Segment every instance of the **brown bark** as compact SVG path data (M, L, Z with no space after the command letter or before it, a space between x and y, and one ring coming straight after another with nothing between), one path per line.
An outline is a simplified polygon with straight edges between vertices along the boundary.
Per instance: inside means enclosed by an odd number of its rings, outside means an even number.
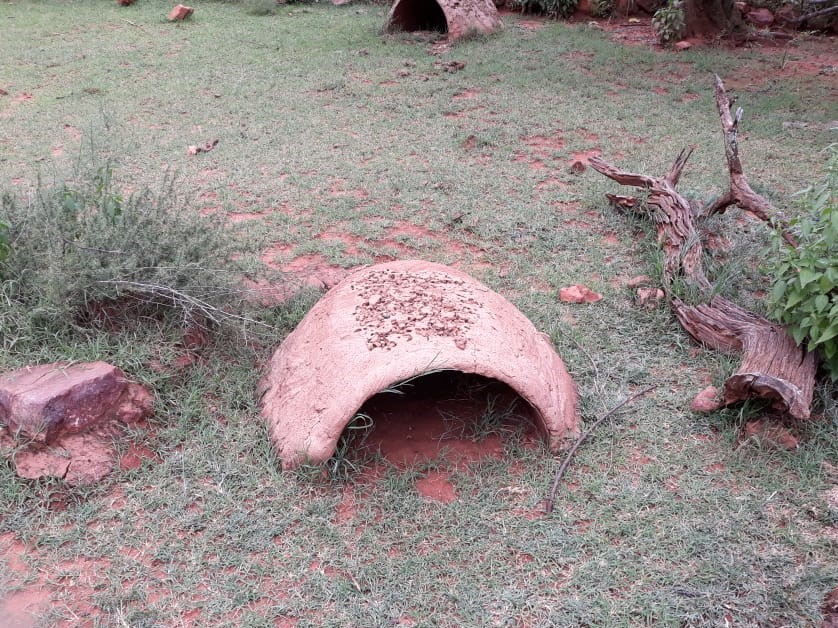
M730 114L732 105L721 79L718 75L714 75L715 98L723 130L725 155L728 166L730 185L727 193L703 209L701 213L706 216L724 212L728 207L735 205L748 214L773 226L781 229L783 237L792 247L797 245L789 230L787 222L767 199L753 191L744 172L739 155L737 138L738 126L744 111L739 107L734 115Z
M717 76L716 95L725 135L725 148L731 179L731 190L725 198L726 205L719 201L697 216L688 203L675 189L692 148L683 150L666 175L656 178L620 170L600 158L592 158L589 163L597 171L623 185L632 185L646 190L647 217L656 224L658 241L664 253L663 284L675 314L684 329L699 342L716 350L743 354L739 369L725 382L723 396L725 405L751 398L762 398L770 401L774 408L799 419L809 418L816 368L814 357L796 345L786 329L719 297L710 297L712 286L704 272L702 264L702 246L694 220L721 211L734 202L764 221L776 222L776 213L768 203L751 190L743 173L736 143L736 126L741 115L737 113L735 121L730 115L729 102L721 81ZM707 300L695 306L688 305L672 294L671 285L677 277L707 296ZM617 205L638 212L643 206L630 197L608 195Z
M690 307L677 299L672 300L673 310L684 329L703 344L727 353L742 353L742 361L735 373L724 383L723 396L725 406L754 396L770 400L774 408L798 419L809 418L815 378L814 354L804 352L797 346L784 327L770 322L720 297L715 297L708 303Z

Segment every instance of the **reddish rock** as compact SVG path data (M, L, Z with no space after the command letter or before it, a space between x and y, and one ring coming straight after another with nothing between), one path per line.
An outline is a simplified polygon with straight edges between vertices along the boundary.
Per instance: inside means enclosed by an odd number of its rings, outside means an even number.
M194 7L188 7L181 4L177 4L172 10L168 16L169 21L180 21L184 20L188 18L192 15L194 11Z
M799 441L789 430L778 424L765 419L759 419L748 422L745 426L742 435L741 441L753 440L757 441L761 446L777 449L793 450L799 446Z
M637 289L636 295L637 297L637 303L642 306L649 305L656 305L665 298L665 294L662 289L646 287Z
M838 628L838 587L826 594L822 607L823 619L822 628Z
M648 286L652 284L652 279L647 275L638 275L628 280L626 284L629 288L635 288L643 286Z
M674 44L675 50L680 51L684 51L689 49L693 46L689 41L683 40Z
M774 22L774 15L768 8L759 8L749 11L745 16L746 20L758 28L766 28L771 26Z
M586 168L585 163L579 160L572 161L570 168L570 173L575 175L579 175L585 172Z
M601 295L589 289L587 286L579 284L580 285L574 285L560 289L560 301L566 303L595 303L602 299Z
M121 6L129 6L133 4L134 0L117 0L117 4Z
M724 406L723 402L716 387L709 386L698 393L692 401L690 407L691 411L704 413L715 411Z
M0 425L8 427L10 432L19 434L37 442L52 443L61 433L78 433L112 420L128 423L150 416L153 408L152 396L145 388L127 379L119 368L103 362L74 364L56 363L23 368L0 376Z

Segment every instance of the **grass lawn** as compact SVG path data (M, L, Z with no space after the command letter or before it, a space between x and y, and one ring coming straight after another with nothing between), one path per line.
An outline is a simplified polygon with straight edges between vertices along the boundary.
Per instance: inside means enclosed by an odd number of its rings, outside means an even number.
M819 386L812 420L795 427L801 446L790 452L739 438L744 424L762 414L757 403L699 415L688 410L691 398L709 383L719 385L736 366L735 359L697 348L664 305L638 307L627 280L656 272L655 236L644 223L609 209L605 192L627 193L590 169L570 171L573 163L596 153L631 171L660 175L687 143L697 146L678 189L705 202L728 185L722 140L712 89L712 72L720 74L745 111L739 148L751 183L780 207L793 208L793 194L822 175L825 148L838 139L838 62L832 42L801 35L785 47L696 47L681 53L622 43L616 35L636 28L621 17L608 24L541 22L508 13L502 34L463 41L434 57L420 35L381 35L386 9L375 5L290 4L258 16L243 3L199 2L190 21L167 23L171 3L147 0L122 8L114 2L22 0L0 4L0 190L26 204L44 187L72 179L94 163L112 163L115 183L127 195L175 176L177 194L202 214L223 219L240 244L242 264L295 288L376 260L416 258L455 264L509 299L552 339L579 387L583 420L589 423L620 401L651 384L657 388L602 426L576 456L549 517L540 511L561 458L503 432L496 454L452 466L443 459L404 467L379 459L330 479L279 469L258 410L255 388L266 359L319 295L314 289L256 314L271 329L243 337L221 331L186 368L174 368L183 338L175 321L154 321L112 331L26 334L19 329L0 329L0 371L48 360L108 360L155 391L155 418L115 442L120 453L141 452L141 465L125 465L94 487L69 487L59 480L18 480L11 462L0 462L0 615L40 626L819 626L824 596L838 585L838 417L834 387ZM771 282L764 269L767 229L733 212L709 222L719 242L707 264L725 295L762 312ZM591 306L560 303L558 289L581 282L605 297ZM455 499L429 500L416 486L429 479L445 482ZM466 437L499 438L489 425L477 425ZM213 150L189 156L187 148L216 141ZM456 73L437 62L464 62Z

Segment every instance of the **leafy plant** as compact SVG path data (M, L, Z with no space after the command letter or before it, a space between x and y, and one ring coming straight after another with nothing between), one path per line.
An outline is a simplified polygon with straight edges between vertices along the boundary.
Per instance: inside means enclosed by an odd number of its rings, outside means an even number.
M516 4L521 7L522 12L537 13L545 14L554 17L568 18L577 10L579 0L516 0Z
M776 277L771 297L774 315L787 326L797 344L805 343L810 350L819 350L832 381L838 380L838 201L838 144L833 144L828 150L831 154L827 162L827 173L824 180L801 193L802 213L791 221L791 225L799 240L798 246L794 247L784 243L779 234L775 234L776 259L774 266Z
M613 15L615 8L615 0L591 0L590 11L592 16L605 18Z
M570 18L576 10L578 6L579 0L551 0L549 4L551 5L547 13L553 16L557 16L563 18Z
M686 23L682 0L669 0L665 6L657 10L654 15L652 20L652 24L660 43L665 44L678 40L682 37Z

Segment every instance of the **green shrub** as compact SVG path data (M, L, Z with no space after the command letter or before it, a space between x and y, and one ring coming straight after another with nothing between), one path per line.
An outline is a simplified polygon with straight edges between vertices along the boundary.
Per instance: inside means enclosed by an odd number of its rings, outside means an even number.
M779 234L775 235L776 257L774 261L775 282L771 297L774 315L788 327L790 333L798 344L805 342L809 350L819 350L832 381L838 380L838 143L828 149L830 156L827 162L827 175L823 181L801 193L801 213L791 221L791 226L799 241L798 246L794 247L784 243Z
M568 18L577 10L579 0L516 0L516 4L525 12L545 14L552 17Z
M0 270L2 277L0 298L8 307L0 312L0 327L22 323L20 312L38 327L57 330L82 320L105 303L111 313L128 304L175 310L185 321L206 320L209 313L218 313L230 300L233 274L220 269L228 268L235 252L235 241L219 218L204 217L178 197L172 178L165 181L159 194L145 190L125 198L115 188L110 166L103 166L69 184L45 186L40 182L31 199L19 199L7 193L0 199Z
M667 4L655 12L652 20L652 24L660 43L665 44L681 39L685 26L685 15L681 0L668 0Z
M610 17L615 12L615 0L591 0L591 15L594 17L599 17L603 18Z

